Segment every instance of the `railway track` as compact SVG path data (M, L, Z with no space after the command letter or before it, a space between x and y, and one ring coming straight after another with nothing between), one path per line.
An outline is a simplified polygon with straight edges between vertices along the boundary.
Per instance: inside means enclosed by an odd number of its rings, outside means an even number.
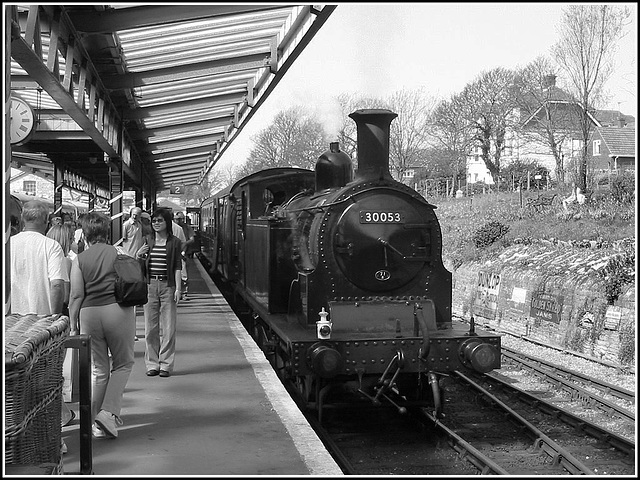
M591 468L538 427L539 421L531 420L531 407L525 417L513 408L514 399L509 397L503 400L494 394L492 385L484 386L457 371L447 389L452 400L446 404L445 416L441 420L431 417L433 422L448 435L452 446L471 461L482 473L502 475L555 475L574 474L595 475ZM486 383L488 377L482 377ZM525 410L520 406L519 411Z
M583 419L567 414L542 402L539 395L514 390L510 384L515 382L499 372L494 379L484 375L481 382L492 382L483 394L480 387L462 387L458 381L459 376L445 388L444 418L434 418L431 413L409 408L409 414L400 416L395 408L372 407L370 402L337 404L324 410L322 425L317 421L317 411L306 411L296 386L284 384L345 474L353 475L471 475L480 473L522 475L603 474L634 474L635 444ZM520 368L527 359L510 352L513 358L505 370ZM499 391L509 409L519 413L505 415L494 394ZM537 368L558 377L567 376L556 369L538 364Z
M533 426L542 432L546 438L552 439L561 449L554 447L555 453L551 457L554 461L567 459L569 454L594 474L627 475L635 473L635 444L632 440L616 435L597 425L535 395L515 388L509 380L500 378L500 373L476 376L472 379L459 375L460 379L471 386L482 398L481 402L490 401L494 405L504 404ZM576 473L573 469L564 467L565 473ZM546 444L546 440L535 439L539 445ZM453 404L453 411L457 410L459 405ZM523 474L541 474L533 472L527 472ZM513 454L514 449L508 449Z
M444 418L435 418L432 413L422 409L410 409L409 415L398 415L397 410L376 408L364 403L358 407L330 409L325 415L322 426L318 422L314 411L307 418L345 473L351 475L469 475L478 473L496 475L628 475L634 473L635 444L631 440L621 437L545 401L534 394L520 391L498 373L471 377L456 373L446 384ZM291 393L295 397L295 387L291 387Z
M571 400L578 400L584 404L598 409L609 416L635 423L635 415L634 409L636 397L635 393L626 389L597 378L565 368L559 367L546 360L527 355L507 347L502 347L503 363L524 369L540 379L552 385L558 390L566 392L570 395Z

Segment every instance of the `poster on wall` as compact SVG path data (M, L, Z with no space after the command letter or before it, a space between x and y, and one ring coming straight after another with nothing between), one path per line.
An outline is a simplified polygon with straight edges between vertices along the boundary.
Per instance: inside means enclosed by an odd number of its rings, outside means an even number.
M501 279L499 274L488 272L479 271L476 289L476 294L473 306L473 313L478 316L489 319L495 318L498 305L498 298L500 287Z
M561 320L561 315L563 304L563 296L542 292L533 292L532 295L529 316L537 320L545 320L554 323L559 324Z

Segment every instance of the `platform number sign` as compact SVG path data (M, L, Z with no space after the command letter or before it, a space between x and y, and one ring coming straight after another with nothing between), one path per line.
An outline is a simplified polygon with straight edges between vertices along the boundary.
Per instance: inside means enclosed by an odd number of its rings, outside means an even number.
M170 194L174 194L179 195L186 193L186 190L185 185L174 185L170 187Z

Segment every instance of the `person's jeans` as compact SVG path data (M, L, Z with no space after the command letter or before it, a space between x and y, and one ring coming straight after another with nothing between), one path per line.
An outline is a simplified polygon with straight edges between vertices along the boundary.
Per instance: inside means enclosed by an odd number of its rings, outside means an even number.
M170 287L167 280L158 280L152 278L148 286L148 302L144 305L145 327L145 341L146 345L145 362L147 370L156 369L172 372L174 368L175 354L175 341L177 308L174 297L176 287Z
M93 379L92 402L92 422L101 408L120 417L123 394L135 361L134 352L135 321L133 307L123 307L116 303L106 305L80 308L80 332L91 336L92 365ZM111 359L108 357L111 351Z

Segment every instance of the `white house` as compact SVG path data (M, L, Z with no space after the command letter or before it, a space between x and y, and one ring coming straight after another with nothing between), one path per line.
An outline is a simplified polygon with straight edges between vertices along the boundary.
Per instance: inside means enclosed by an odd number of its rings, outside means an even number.
M544 126L546 116L550 114L555 120L556 138L559 142L558 150L565 171L581 158L583 146L579 127L576 123L581 106L566 93L555 85L555 75L549 75L546 79L550 99L525 118L518 122L516 116L510 120L520 127L507 129L501 157L501 169L516 160L535 162L549 171L552 179L556 179L556 160L549 145L539 133ZM479 145L471 153L467 158L467 182L472 183L482 182L493 185L493 179L482 158ZM595 128L618 124L622 118L626 123L635 124L635 117L627 116L616 110L597 110L588 114ZM514 111L514 116L521 113Z

